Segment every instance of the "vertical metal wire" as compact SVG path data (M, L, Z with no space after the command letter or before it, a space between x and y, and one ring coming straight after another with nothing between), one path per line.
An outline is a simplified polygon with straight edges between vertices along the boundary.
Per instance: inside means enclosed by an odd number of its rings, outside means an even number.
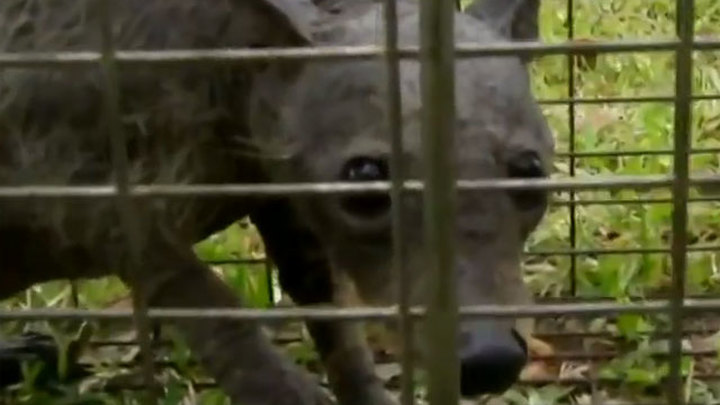
M575 177L575 170L576 158L574 154L576 147L576 124L575 120L576 114L576 105L574 101L576 91L575 78L575 64L576 56L570 52L567 59L568 67L568 98L569 96L568 113L569 143L569 176ZM569 193L569 233L571 248L573 250L577 249L576 218L577 211L575 203L576 195L573 189ZM577 293L577 255L570 255L570 293L573 298ZM574 0L567 0L567 11L568 41L574 40Z
M455 279L455 233L456 213L454 149L455 114L454 45L454 3L443 0L422 0L420 14L421 42L420 46L422 103L423 108L421 133L425 175L424 206L424 220L427 261L430 278L430 287L425 330L428 341L427 362L428 374L428 397L430 405L450 405L459 403L459 362L457 353L458 315Z
M392 145L391 172L392 187L391 192L393 237L393 271L397 274L398 283L399 311L400 315L399 326L402 341L401 366L401 405L414 405L414 397L413 325L410 310L409 272L405 263L406 253L403 241L404 213L402 201L404 194L402 189L404 180L403 149L402 135L403 131L399 65L400 59L398 49L398 21L396 0L385 0L385 37L387 72L387 86L388 96L387 100L388 122Z
M72 307L73 306L75 308L79 308L79 292L76 280L71 280L70 282L69 280Z
M275 300L274 285L273 272L274 268L273 263L270 257L266 254L264 262L265 266L264 270L266 279L268 299L269 301L268 307L273 308L275 305Z
M689 154L691 138L692 90L692 75L693 71L692 52L694 29L694 0L676 0L676 27L680 45L676 53L676 97L674 121L674 171L673 194L672 239L672 296L670 302L671 315L670 366L670 392L669 404L680 405L684 403L682 372L682 345L683 305L685 289L685 279L687 268L687 223L689 184Z
M400 54L398 50L398 18L396 0L385 0L385 60L387 64L387 97L388 125L392 142L392 157L390 164L392 187L391 191L393 231L393 270L397 276L398 282L398 303L400 315L400 331L402 342L401 364L402 372L400 382L400 404L405 405L413 405L415 401L415 395L413 349L413 325L410 313L410 276L405 261L405 245L403 241L404 213L402 201L404 196L403 189L404 176L403 151L402 94L400 90Z
M107 133L110 138L111 156L118 193L117 200L120 219L129 249L129 256L125 263L128 268L124 269L130 277L134 277L142 264L141 255L142 234L140 230L140 222L129 195L129 166L125 141L121 121L118 72L115 57L115 46L112 31L112 25L109 0L95 0L100 12L100 31L102 42L102 54L101 65L103 84L105 92L105 121ZM154 381L153 359L150 340L151 330L150 320L147 316L147 302L141 283L133 283L133 297L134 319L138 333L142 358L143 374L147 388L145 401L149 405L157 403L157 396Z

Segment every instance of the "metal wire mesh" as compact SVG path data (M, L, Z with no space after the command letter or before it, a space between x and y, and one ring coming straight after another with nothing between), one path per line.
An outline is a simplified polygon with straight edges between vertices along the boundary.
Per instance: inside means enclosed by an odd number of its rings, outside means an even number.
M672 293L668 300L652 300L639 303L567 303L524 306L484 306L459 308L459 317L588 316L628 313L669 314L672 320L670 354L670 404L684 403L681 369L682 344L682 318L699 312L720 312L720 299L688 299L685 295L686 256L689 252L718 251L720 246L687 246L687 212L689 203L717 201L720 197L690 197L687 190L694 185L714 186L718 181L715 176L689 176L689 157L694 154L717 154L718 148L691 148L689 128L692 101L720 99L720 95L693 95L691 87L692 71L692 52L700 50L720 50L720 41L694 39L694 0L677 0L677 40L598 41L590 44L574 42L573 20L574 0L567 0L569 36L565 44L520 44L458 45L455 54L457 58L502 55L567 55L569 75L567 98L540 101L549 105L567 105L569 113L570 150L558 152L559 158L569 158L570 176L575 177L574 162L580 157L616 157L638 155L667 155L673 157L674 174L667 176L624 176L539 180L516 180L498 179L458 182L458 189L544 189L552 191L569 191L568 198L552 204L569 207L571 249L565 250L525 252L537 256L570 255L570 294L577 295L577 257L581 255L625 254L670 254L672 258ZM423 48L398 48L395 4L390 0L386 2L385 25L387 34L386 46L336 47L321 49L228 50L176 51L119 51L114 49L109 29L111 16L107 15L100 29L104 44L102 52L73 52L46 54L0 54L0 67L40 68L95 64L103 67L114 164L119 176L115 185L102 186L46 187L0 187L0 198L118 198L121 203L122 219L130 242L139 240L129 201L134 198L172 198L180 196L248 196L391 192L394 202L404 193L424 191L421 183L404 181L399 173L390 183L348 184L341 183L248 185L129 185L126 173L126 161L118 110L117 66L128 64L245 63L249 61L315 58L338 59L387 57L389 73L388 82L392 97L388 102L394 157L401 152L400 136L401 128L397 64L400 59L423 57ZM269 320L349 319L362 320L397 318L408 337L413 319L427 316L423 308L409 308L408 291L401 287L399 308L311 309L300 308L264 310L243 309L203 310L149 310L137 293L134 311L63 309L0 310L0 320L79 319L124 319L135 316L139 327L139 343L143 348L146 384L152 385L153 368L148 327L150 319L166 320L187 317L212 317L228 319ZM575 115L578 104L633 103L654 102L673 103L675 111L674 147L670 149L582 152L575 149ZM677 56L676 89L675 95L586 99L576 95L574 55L589 52L633 52L672 51ZM578 205L643 204L673 204L672 238L670 246L632 249L583 249L578 247L575 225ZM671 197L630 200L580 199L578 193L586 190L624 188L648 189L670 188ZM457 403L457 393L447 387L445 369L430 370L436 378L437 396L431 396L431 405ZM409 351L412 341L407 337L402 388L403 404L412 404L414 388L408 371L414 366ZM430 13L430 9L445 15L427 14L427 18L444 18L444 26L449 29L451 2L423 1L423 13ZM396 231L394 242L397 253L394 266L402 281L407 279L401 240ZM451 57L441 52L434 55L436 66L448 66ZM399 204L393 204L394 229L400 228L402 215ZM445 313L446 335L451 336L456 319ZM441 361L448 362L451 355L450 350L436 354ZM444 177L428 187L448 186ZM446 296L437 306L455 302ZM441 241L439 234L431 234L432 241ZM438 294L452 294L449 286ZM268 263L263 259L253 259L252 263ZM428 42L439 40L428 34ZM436 79L447 71L439 69ZM112 0L97 0L104 4Z

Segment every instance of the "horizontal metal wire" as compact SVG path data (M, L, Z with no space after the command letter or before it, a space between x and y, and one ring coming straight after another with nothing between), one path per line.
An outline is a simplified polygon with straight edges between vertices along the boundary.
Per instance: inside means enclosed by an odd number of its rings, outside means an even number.
M540 250L527 250L523 252L524 255L529 256L545 257L550 256L576 256L599 255L623 255L646 254L667 254L671 253L670 247L655 247L653 248L590 248L584 249L580 248L572 249ZM265 263L265 259L223 259L221 260L208 260L203 262L212 265L225 265L242 264L257 265ZM700 253L720 251L720 245L691 245L686 248L689 253Z
M567 249L545 250L527 250L522 253L528 256L568 256L599 255L613 255L622 254L626 255L637 254L670 254L670 247L655 247L653 248L607 248ZM264 263L263 259L254 259L250 260L240 259L225 259L221 260L205 261L206 263L216 265L245 264L260 264ZM691 245L686 249L691 253L696 253L720 251L720 245Z
M672 252L670 248L657 247L655 248L615 248L593 249L540 250L536 251L525 251L523 254L533 256L562 256L595 255L610 255L653 254L668 254ZM707 252L720 251L720 245L692 245L687 247L687 252Z
M397 318L398 312L397 307L353 308L319 308L300 307L294 308L259 309L241 308L187 309L151 309L148 315L151 319L160 320L185 319L195 318L258 321L342 320L379 320ZM618 303L584 303L529 305L505 305L461 306L459 312L462 318L490 317L499 318L574 316L590 317L612 314L655 314L667 312L669 308L667 300L652 300L647 302L622 304ZM113 320L128 320L132 315L132 311L119 309L109 310L61 309L38 308L28 309L0 310L0 321L22 320L26 321L49 320L76 320L80 319ZM707 299L705 300L685 300L683 307L684 313L711 312L720 312L720 299ZM425 309L417 306L410 309L410 316L421 319L425 316Z
M626 339L622 336L608 331L599 332L583 331L572 331L561 330L557 331L541 331L533 333L533 337L542 340L546 340L555 342L559 340L599 339L617 341ZM683 336L698 335L710 335L718 332L713 328L683 328ZM632 332L640 336L647 336L656 339L667 339L670 335L670 331L648 331L640 330ZM121 346L127 342L119 342Z
M347 194L382 193L390 191L390 183L386 181L356 183L346 182L268 184L175 184L137 185L131 187L129 192L132 197L219 196L244 196L249 197L327 194ZM458 190L486 191L491 190L541 190L556 191L634 188L641 189L666 188L672 185L674 177L662 175L647 175L645 176L596 176L556 179L506 179L460 180L456 182ZM115 186L109 185L85 186L41 186L14 186L0 187L0 198L109 198L117 195ZM720 176L710 175L699 175L691 178L690 185L699 186L720 185ZM419 192L423 190L422 181L405 181L404 190Z
M630 353L632 351L613 351L595 352L570 351L566 352L559 352L552 355L529 355L529 361L588 361L592 362L605 361ZM713 350L684 350L682 353L683 356L699 359L717 356L719 351ZM138 360L131 360L127 361L115 361L111 363L114 367L123 368L133 368L139 365ZM172 368L176 366L176 362L169 360L153 360L154 367L165 368ZM390 358L376 360L377 365L397 364L397 355ZM670 354L666 352L650 353L649 356L658 359L666 359ZM200 363L193 359L184 362L184 366L196 366ZM93 366L93 362L78 362L82 366ZM157 347L156 343L153 344Z
M549 355L539 355L529 354L529 361L551 361L555 360L566 361L605 361L621 357L632 352L630 349L623 351L595 351L591 352L585 351L575 351L559 352ZM683 350L680 355L698 359L718 356L718 350L701 349L696 350ZM672 353L666 352L650 352L647 356L658 359L665 359L671 356Z
M588 296L584 297L578 296L557 296L537 297L535 302L543 304L572 303L613 303L618 297L606 296ZM624 296L623 299L625 299L629 302L639 303L656 300L668 300L672 295L666 292L664 293L651 293L645 296L638 296L634 295ZM717 298L717 294L709 293L701 294L685 294L686 299L701 300L712 299Z
M610 104L633 103L673 103L677 98L673 95L665 95L651 96L609 96L592 98L578 97L571 97L547 99L538 99L539 104L550 105L589 104L593 105L598 104ZM696 101L708 101L720 99L720 94L695 94L690 96L690 99Z
M564 199L559 199L551 200L549 204L556 206L566 206L573 205L577 206L598 205L636 205L659 204L667 204L672 203L671 198L638 198L636 199L587 199L571 201ZM720 193L716 196L700 197L690 198L687 203L710 203L720 201Z
M654 248L604 248L572 249L542 250L527 250L522 253L528 256L544 257L551 256L577 256L600 255L625 255L648 254L671 254L670 247L656 247ZM215 265L249 264L253 265L264 264L266 259L225 259L223 260L217 260L203 261L208 264ZM688 253L700 253L720 251L720 245L691 245L687 247Z
M596 388L610 386L627 386L627 379L622 378L600 377L574 378L541 378L523 379L518 382L516 386L532 386L537 387L550 385L571 386L592 388ZM696 373L692 375L692 380L706 382L714 382L720 380L720 374L710 373ZM667 378L662 378L655 387L659 389L661 385L666 384ZM630 402L631 405L642 405L647 404L646 402ZM617 405L617 402L606 402L607 405ZM711 405L716 403L710 402L702 405ZM657 404L666 404L664 401ZM648 388L653 388L651 384Z
M624 351L600 351L596 352L580 351L566 351L558 352L548 355L539 355L530 353L530 361L542 360L546 361L557 360L608 360L628 353L629 351ZM114 341L107 340L103 341L93 341L88 344L95 347L119 347L138 346L137 340L127 341ZM681 355L697 358L713 357L718 355L718 350L704 349L698 349L694 350L683 350ZM608 333L594 333L587 336L572 336L575 337L591 337L608 339L614 337ZM288 339L280 341L273 339L273 342L277 344L286 344L300 342L304 340L300 337L293 339ZM173 342L169 340L162 340L153 342L154 347L159 347L163 346L168 347L172 346ZM115 362L112 364L122 367L131 367L137 364L137 362L129 361L124 362ZM658 351L650 355L657 358L665 358L671 355L667 352ZM392 356L388 359L383 361L376 361L377 364L386 364L396 362L398 356ZM169 362L156 360L155 364L161 366L169 366ZM547 336L540 334L533 334L533 336L539 338ZM191 360L188 364L198 364ZM554 334L549 337L559 337Z
M646 149L644 150L608 150L586 151L577 151L573 152L565 151L556 153L556 156L561 158L568 157L584 158L593 157L615 157L638 156L654 156L673 155L673 149ZM720 153L720 148L700 148L689 151L690 155L711 154L715 154Z
M251 62L256 61L310 59L319 60L376 58L385 55L385 46L330 46L295 48L251 49L209 49L175 50L149 50L141 51L117 50L114 55L118 64L170 64ZM475 44L457 44L455 54L457 58L488 56L532 55L536 56L559 55L594 52L601 53L664 51L675 51L681 46L680 41L671 39L665 40L630 39L626 40L587 42L568 41L552 44L540 42L502 42L479 45ZM101 53L92 51L81 51L77 52L50 52L0 53L0 67L49 67L96 64L101 61ZM693 50L720 50L720 39L697 39L693 45ZM417 58L419 54L419 46L405 46L398 49L400 58Z
M534 331L532 336L537 339L555 342L559 340L584 339L625 340L622 336L608 330L595 332L591 331L571 331L567 330L547 331ZM88 345L95 347L118 347L137 346L139 342L133 339L97 339L89 341ZM706 336L716 333L716 328L687 327L683 329L683 336L699 335ZM657 339L668 338L670 331L666 330L639 330L634 333L641 336L647 336ZM281 345L299 342L304 339L299 335L295 337L279 335L272 338L273 342ZM174 342L168 339L161 339L153 341L153 345L157 347L173 346ZM717 353L717 349L711 352Z

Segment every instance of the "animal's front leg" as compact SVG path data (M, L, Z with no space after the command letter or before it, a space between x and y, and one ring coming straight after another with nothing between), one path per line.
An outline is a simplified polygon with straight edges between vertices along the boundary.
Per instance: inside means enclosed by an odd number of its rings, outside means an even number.
M308 322L308 328L317 346L328 373L328 377L341 405L395 405L396 401L391 398L381 381L375 374L372 353L365 340L359 327L348 322Z
M279 269L281 285L298 305L315 305L330 304L334 302L334 293L330 267L317 240L296 216L287 200L278 200L268 204L252 215L252 219L262 234L266 247ZM313 321L307 325L325 367L330 384L341 405L393 405L397 402L392 399L375 373L372 353L357 324L346 322Z
M251 322L209 319L191 319L172 322L187 339L192 351L235 404L250 405L319 405L332 403L320 386L309 375L280 354L256 324ZM191 308L203 309L236 307L241 304L232 291L207 267L198 260L188 247L173 242L170 237L156 232L143 257L145 266L136 279L148 293L150 307ZM132 278L123 277L132 286Z

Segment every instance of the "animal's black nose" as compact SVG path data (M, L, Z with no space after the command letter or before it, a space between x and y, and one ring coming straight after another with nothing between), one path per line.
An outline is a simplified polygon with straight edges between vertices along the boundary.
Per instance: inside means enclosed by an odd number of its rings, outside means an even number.
M461 359L461 394L465 397L472 397L482 394L497 394L503 392L516 382L527 360L527 346L523 338L513 330L512 334L513 338L508 341L494 343L490 342L477 346L473 351L467 353Z

